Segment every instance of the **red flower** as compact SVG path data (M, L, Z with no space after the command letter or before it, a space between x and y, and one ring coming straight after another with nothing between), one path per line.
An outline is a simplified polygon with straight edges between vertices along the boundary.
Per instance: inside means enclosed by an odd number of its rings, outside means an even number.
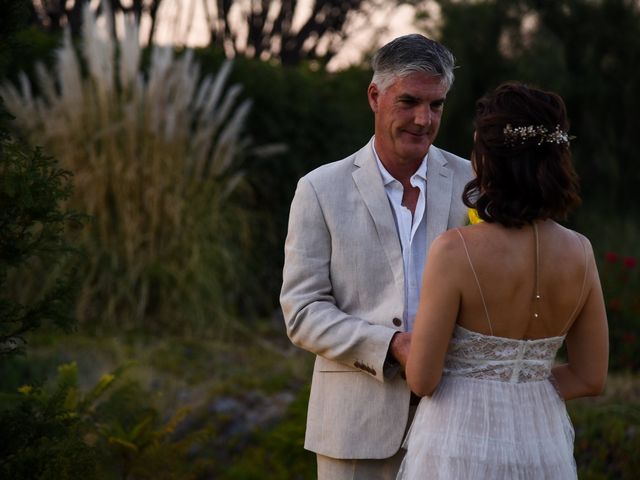
M605 253L605 260L609 263L616 263L618 259L618 254L614 252L610 251Z
M632 257L625 257L623 260L623 264L628 268L633 268L637 265L637 261L636 258Z
M629 344L634 343L636 340L636 336L634 333L630 332L625 332L622 337L622 341Z

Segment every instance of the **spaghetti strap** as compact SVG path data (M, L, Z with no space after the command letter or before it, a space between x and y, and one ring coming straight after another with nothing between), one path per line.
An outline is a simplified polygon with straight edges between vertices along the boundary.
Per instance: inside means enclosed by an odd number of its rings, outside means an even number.
M583 248L585 268L584 266L584 273L581 290L575 307L574 309L560 333L561 335L566 333L567 328L571 325L575 317L582 302L583 297L585 289L587 276L589 269L589 264L587 256L587 249L584 243L581 239L577 232L573 232Z
M460 237L470 266L477 284L485 312L487 320L489 327L490 333L493 337L493 331L491 322L486 303L481 286L470 256L466 243L462 234L459 228L455 228Z

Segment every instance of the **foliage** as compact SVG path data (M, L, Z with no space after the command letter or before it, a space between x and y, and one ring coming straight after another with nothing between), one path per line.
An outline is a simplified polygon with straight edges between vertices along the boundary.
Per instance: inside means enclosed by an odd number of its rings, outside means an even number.
M17 398L13 399L12 406L3 405L0 414L0 474L4 478L25 479L53 479L100 478L97 461L99 454L98 449L88 444L82 437L90 432L85 428L94 402L111 383L111 377L106 377L98 383L94 389L85 396L79 396L76 386L77 380L77 371L74 364L60 366L58 380L50 391L38 387L26 386L21 387Z
M349 35L363 27L372 28L369 19L372 13L385 7L390 2L382 0L315 0L303 3L293 0L285 0L278 2L232 0L221 2L210 2L206 0L203 2L210 31L210 44L232 56L236 55L265 60L277 60L283 65L299 65L304 62L320 62L325 65L340 51ZM411 3L411 0L393 0L391 4Z
M372 135L373 117L366 99L366 89L372 74L366 69L358 68L332 73L321 70L316 71L305 66L283 67L250 59L236 58L231 76L234 81L243 83L247 97L252 99L254 107L247 126L257 144L287 144L287 150L271 157L251 159L245 163L246 180L251 186L251 194L243 197L243 204L256 214L252 220L254 236L246 255L252 265L258 265L243 280L245 291L242 301L247 313L256 312L260 315L271 315L280 289L284 239L287 229L288 211L298 178L320 165L346 157L365 144ZM196 53L204 72L216 71L223 60L220 52L204 48Z
M627 68L640 60L640 5L632 0L566 0L555 2L542 2L534 0L505 0L455 1L439 1L442 16L438 31L433 33L456 54L460 67L456 72L456 81L447 102L443 127L437 143L465 157L471 149L473 105L476 99L502 81L519 80L560 92L565 100L572 123L571 133L578 138L572 142L574 157L583 184L589 207L608 212L614 209L630 213L629 207L640 203L639 191L635 186L640 179L640 171L633 162L639 139L632 127L640 104L640 93L631 86L640 83L640 72Z
M636 257L623 255L610 251L605 253L601 263L600 272L604 292L607 303L608 318L610 326L610 370L620 370L637 371L640 367L640 340L637 335L640 330L640 270Z
M37 59L50 64L53 50L57 42L56 36L47 34L40 29L29 27L29 10L32 3L31 0L0 0L0 10L3 14L0 18L0 80L7 78L15 80L18 71L27 71L33 75L33 66Z
M50 387L22 386L17 395L5 397L0 413L0 474L3 478L26 479L65 479L88 478L93 479L196 478L198 473L208 468L211 462L205 458L191 459L188 453L198 444L207 440L210 434L206 429L175 436L176 429L185 418L189 410L180 409L163 420L138 383L123 381L124 367L104 376L85 394L78 388L78 370L75 363L59 366L56 382Z
M96 408L97 426L96 434L105 448L109 450L109 458L101 466L102 471L116 473L121 478L166 478L196 478L199 473L210 469L211 460L204 458L191 458L190 453L201 443L206 441L213 433L207 428L177 435L176 430L189 414L189 408L180 408L166 420L162 419L160 412L152 405L147 394L138 383L131 382L118 389L108 400Z
M0 44L0 79L8 79L12 81L18 81L18 72L24 71L30 76L36 76L35 63L41 62L48 66L54 64L54 50L59 42L58 36L45 33L41 30L32 27L18 31L8 39Z
M5 438L3 428L27 400L26 392L51 403L53 397L65 399L65 407L51 420L66 417L77 419L62 425L54 433L37 406L31 409L32 417L23 427L34 434L20 441L27 442L36 453L44 451L39 447L42 437L57 439L61 450L50 454L68 459L69 467L78 470L82 452L92 457L97 474L75 478L127 478L131 480L147 478L224 478L233 471L248 471L260 465L254 465L256 452L267 452L267 467L283 473L286 464L293 472L312 471L313 456L301 448L308 391L304 386L311 372L313 357L273 338L275 329L257 331L257 337L244 338L244 333L226 341L200 339L135 337L114 339L76 335L66 338L63 346L58 337L39 334L33 337L29 363L22 357L13 358L0 366L0 441ZM77 358L77 364L62 367L65 387L61 389L62 377L60 372L53 383L42 386L42 378L53 375L49 369L65 358ZM76 457L62 447L64 435L82 440ZM26 388L12 373L19 370L21 377L30 379ZM20 465L23 457L12 457L14 470ZM113 364L126 366L113 370Z
M68 226L81 227L82 216L63 208L62 203L72 194L71 173L61 169L53 158L45 156L40 149L31 150L7 134L4 125L0 125L0 356L22 352L25 342L24 334L37 329L46 321L68 331L74 327L75 321L72 314L77 286L75 272L64 265L64 261L78 253L67 238ZM38 288L27 293L22 288L25 282L42 277L45 271L49 273L47 280L38 282Z
M568 407L576 432L574 452L578 468L578 478L586 480L598 480L611 479L630 480L636 478L640 463L637 453L640 446L640 393L638 381L634 376L617 376L609 379L607 390L604 398L578 400L569 403Z
M231 64L222 64L216 76L201 77L189 50L175 60L172 49L153 47L147 74L141 71L142 50L139 45L137 26L127 19L124 34L117 46L101 26L89 7L84 12L83 58L78 58L67 29L62 47L56 52L56 74L49 74L43 66L36 67L42 96L33 96L28 78L21 75L21 91L7 83L0 90L21 127L33 141L44 144L75 176L75 191L70 203L93 216L94 221L82 238L88 258L77 314L84 325L178 331L201 330L229 315L229 302L243 286L233 284L235 272L243 271L239 255L247 228L247 215L235 207L229 196L242 194L242 173L234 164L240 156L258 152L241 133L251 102L238 100L240 86L225 87Z
M640 104L640 94L630 86L640 83L640 72L627 67L640 61L640 5L632 0L604 0L597 2L580 0L552 3L547 9L539 8L540 27L538 33L541 40L535 42L528 59L541 57L544 52L559 52L555 55L562 60L563 68L550 70L547 75L556 74L573 123L572 128L578 138L575 144L574 153L583 184L587 186L605 212L615 207L631 212L625 207L640 204L640 194L636 186L640 178L640 171L633 160L638 147L638 137L631 125L635 120ZM612 98L620 99L619 108L612 108ZM594 31L596 24L600 29Z
M238 456L233 461L220 478L224 480L261 480L265 478L298 480L315 478L316 472L315 454L303 449L307 406L309 395L309 388L304 388L298 394L295 400L290 406L283 420L272 429L257 433L255 441Z
M41 63L49 67L54 63L55 51L62 37L57 33L51 33L35 24L38 18L34 11L34 0L0 0L0 10L2 14L0 18L0 83L9 80L17 82L19 73L25 72L29 78L36 76L35 67L36 63ZM54 11L59 5L50 5Z
M66 337L64 346L54 337L38 335L33 341L29 366L22 357L11 359L12 365L0 372L0 390L16 390L15 379L10 384L5 375L20 363L23 377L38 378L43 367L67 358L78 358L84 384L93 385L100 383L101 373L107 363L126 364L134 358L137 363L123 372L115 372L113 381L94 403L83 432L99 432L80 436L97 448L97 470L108 478L124 478L122 472L129 471L129 478L315 479L314 456L302 448L308 392L313 356L289 346L274 323L270 328L253 331L238 330L234 336L223 342L217 340L134 337L117 341L99 337ZM636 458L629 454L637 449L640 384L636 376L610 375L605 397L568 402L569 410L576 429L575 453L581 478L632 478L638 467ZM255 422L264 413L272 410L283 394L289 395L288 407L265 421ZM171 434L165 435L172 423L178 424ZM78 390L78 398L87 398ZM155 446L150 438L158 439Z
M637 371L640 364L640 340L638 336L640 325L640 266L636 264L640 258L640 224L633 211L629 216L622 213L615 215L606 215L596 206L586 206L579 209L575 216L575 222L579 229L587 234L594 248L598 269L603 290L609 325L610 349L609 367L612 372Z
M89 0L75 0L71 2L64 2L45 0L41 2L31 1L32 21L41 29L45 29L51 32L60 32L67 24L74 37L79 36L83 26L83 8L90 4ZM150 44L153 39L157 23L157 16L162 0L136 0L131 2L107 1L101 6L111 18L112 25L117 13L131 14L138 25L144 20L150 25L148 39Z

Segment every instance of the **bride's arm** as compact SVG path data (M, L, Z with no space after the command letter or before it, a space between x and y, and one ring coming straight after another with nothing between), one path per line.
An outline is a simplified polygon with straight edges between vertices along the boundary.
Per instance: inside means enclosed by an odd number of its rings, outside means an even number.
M568 357L568 363L553 368L552 372L559 394L563 399L568 400L580 397L601 395L605 385L607 374L609 349L607 320L602 291L593 254L590 250L588 294L585 304L567 334L566 341Z
M424 271L419 308L415 319L406 371L407 382L412 391L420 396L432 395L441 379L444 362L450 339L452 335L459 309L460 299L459 277L462 268L460 262L463 256L458 235L452 231L448 231L436 239L431 246Z

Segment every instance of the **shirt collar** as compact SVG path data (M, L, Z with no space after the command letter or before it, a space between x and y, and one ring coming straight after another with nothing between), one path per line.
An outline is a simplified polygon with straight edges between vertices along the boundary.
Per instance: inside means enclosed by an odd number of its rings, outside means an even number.
M378 168L381 174L384 187L395 181L397 181L387 170L382 163L379 157L375 148L375 143L372 142L373 151L377 162ZM426 181L428 152L427 152L416 172L412 175L411 179L417 176L419 178Z

